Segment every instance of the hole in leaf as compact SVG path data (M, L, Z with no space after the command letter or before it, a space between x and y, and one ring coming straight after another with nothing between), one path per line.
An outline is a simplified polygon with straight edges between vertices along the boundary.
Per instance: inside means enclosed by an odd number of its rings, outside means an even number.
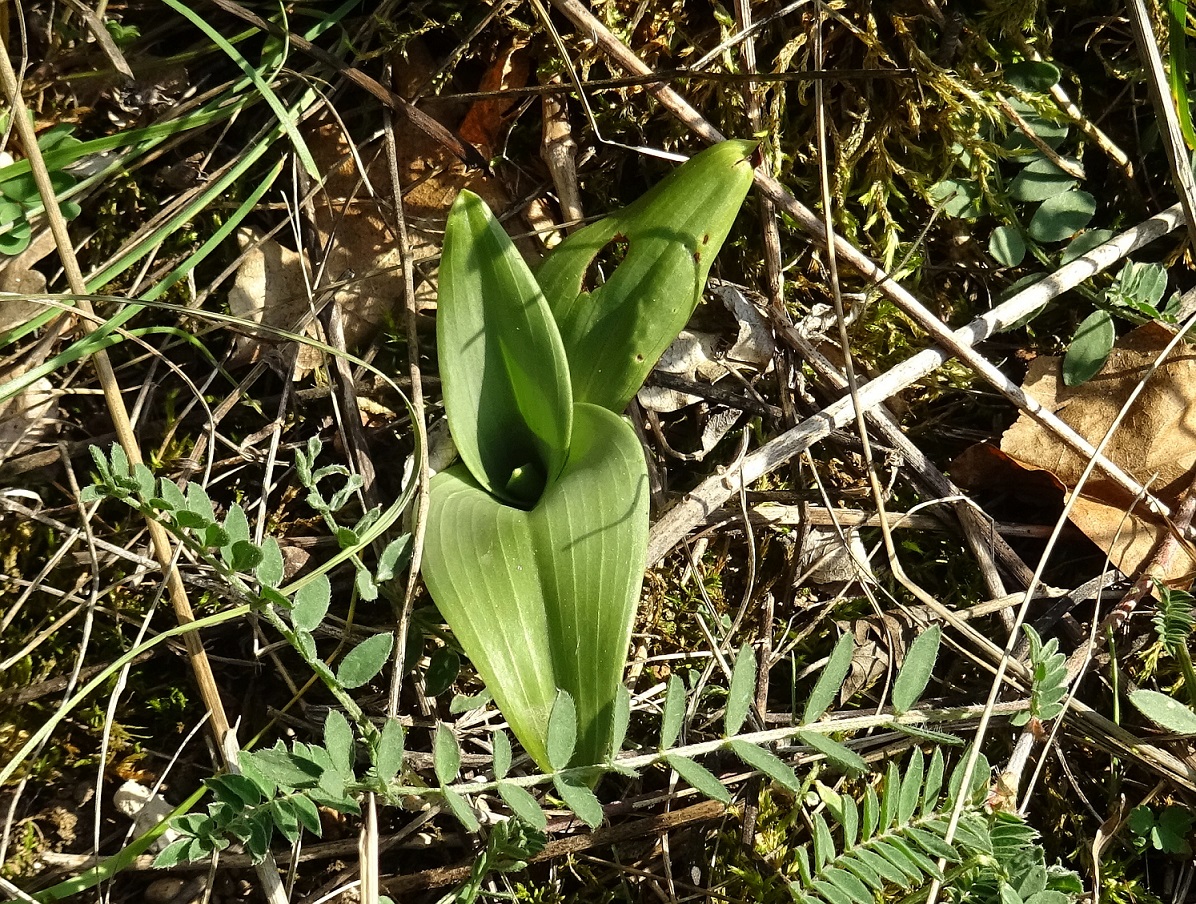
M609 276L626 258L629 248L629 242L626 236L622 234L617 234L598 251L591 260L584 277L583 288L585 292L592 292L603 285Z

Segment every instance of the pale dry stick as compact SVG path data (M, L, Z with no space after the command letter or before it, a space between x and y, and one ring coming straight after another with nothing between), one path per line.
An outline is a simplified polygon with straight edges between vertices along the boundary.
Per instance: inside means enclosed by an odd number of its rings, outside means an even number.
M0 45L0 85L9 101L15 126L44 206L48 222L56 242L64 272L79 309L85 315L78 320L84 331L90 333L94 328L90 319L96 315L87 294L87 286L76 256L43 159L6 48ZM110 359L105 350L99 349L91 354L117 437L131 465L141 464L143 460ZM212 727L218 747L223 751L227 740L232 739L230 727L202 641L195 631L184 633L184 640L201 697L212 716ZM146 522L156 559L166 575L167 590L178 621L183 624L195 621L185 585L177 568L169 534L159 522L147 517ZM281 893L270 854L257 870L266 890L275 885ZM286 900L276 894L269 897L273 904L280 904Z
M543 123L540 156L547 167L558 197L563 218L561 230L567 234L575 229L584 219L584 210L581 200L577 177L576 162L577 144L573 136L563 98L550 93L542 97Z
M1191 167L1188 148L1180 127L1178 115L1171 96L1168 80L1154 35L1150 17L1143 0L1126 0L1127 11L1138 51L1144 67L1147 84L1155 111L1161 137L1175 187L1184 210L1190 243L1196 247L1196 178Z
M1172 230L1173 207L1064 267L1045 280L954 332L878 265L841 236L833 236L838 257L863 276L931 335L944 351L930 348L893 369L890 374L927 363L924 353L943 358L913 380L918 379L952 356L959 358L1017 406L1086 458L1094 453L1089 442L1033 398L972 347L996 331L1007 328L1054 297L1106 268L1139 246ZM619 65L636 75L647 75L652 71L578 0L551 0L554 6ZM827 232L819 217L795 199L776 179L757 171L754 184L819 242L826 245ZM647 86L657 100L701 138L714 144L725 137L667 84L652 83ZM1101 455L1097 464L1121 488L1135 497L1144 491L1140 484L1116 465ZM1170 512L1166 505L1150 494L1144 497L1151 511L1165 518ZM1132 233L1140 239L1123 251L1118 241ZM1020 311L1003 322L993 322L995 313ZM1047 286L1059 287L1049 294L1036 292Z
M994 96L998 106L1030 143L1060 170L1078 180L1086 180L1086 173L1082 166L1065 158L1047 143L1001 93L994 91Z
M403 204L401 174L399 169L394 116L390 115L384 118L385 151L391 186L391 202L402 267L404 311L408 357L408 373L411 384L412 429L416 432L418 449L427 449L426 417L418 329L418 309L414 280L414 258ZM395 654L387 711L389 718L397 717L403 678L403 661L418 582L427 520L430 475L428 459L426 453L415 462L417 487L411 510L412 547L402 604L397 614Z
M1073 487L1041 556L1032 581L1025 593L1025 598L1016 615L1014 627L1003 652L990 691L985 711L980 720L964 767L962 783L964 787L968 786L989 726L989 711L996 703L1006 669L1014 662L1013 652L1018 640L1018 630L1023 623L1035 591L1068 517L1088 480L1095 470L1097 457L1102 453L1144 389L1149 380L1171 353L1182 342L1185 335L1196 323L1196 315L1186 321L1142 376L1109 426ZM961 798L953 808L943 840L950 844L963 812L964 803ZM927 904L935 904L941 883L936 879L931 885Z

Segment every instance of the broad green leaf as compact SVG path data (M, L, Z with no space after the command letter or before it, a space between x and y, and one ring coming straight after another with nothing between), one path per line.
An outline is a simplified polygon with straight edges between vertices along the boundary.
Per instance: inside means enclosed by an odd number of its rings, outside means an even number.
M433 752L434 769L437 779L442 786L447 785L454 781L459 773L461 760L461 752L455 736L451 729L443 723L437 723L434 735Z
M818 732L797 732L798 739L804 744L813 748L824 755L831 762L845 771L854 774L864 773L867 769L867 765L863 758L850 749L820 733Z
M1111 239L1114 233L1110 230L1104 229L1089 229L1081 233L1069 243L1060 256L1060 264L1066 264L1093 250Z
M948 216L965 219L976 219L980 214L980 186L973 180L963 180L949 179L938 183L930 189L931 200Z
M1001 226L994 229L990 237L988 248L990 255L999 263L1007 267L1014 267L1021 263L1025 256L1026 246L1019 230L1013 226Z
M336 674L337 681L345 688L352 689L363 685L379 674L388 662L394 639L393 634L386 632L371 637L360 643L345 656L338 666Z
M592 829L600 825L603 819L603 813L601 805L590 788L573 780L558 775L553 777L553 784L567 806Z
M273 536L266 536L261 547L262 557L255 570L255 576L263 585L273 588L278 588L285 576L285 563L278 542Z
M404 730L400 721L395 718L388 718L382 729L378 745L375 767L378 778L385 784L393 780L402 767L404 754L405 742Z
M547 819L537 800L524 788L509 782L500 781L497 786L499 795L517 817L540 832L547 831Z
M566 691L558 691L548 722L546 743L549 761L554 770L561 770L567 767L572 757L576 745L578 728L577 710L572 698Z
M756 680L756 657L750 644L744 644L739 651L734 664L729 688L724 720L724 736L732 736L738 733L747 716L755 690Z
M326 574L318 574L299 589L294 598L291 611L293 624L297 630L308 632L314 631L322 622L327 612L331 597L331 584Z
M554 249L536 274L552 309L567 353L575 400L621 411L638 390L667 347L687 323L702 294L713 259L727 237L752 182L752 167L748 158L755 145L749 141L725 141L694 156L631 205L571 235ZM596 285L595 260L605 248L625 252L621 261Z
M339 710L330 710L326 717L324 728L324 745L333 766L340 775L347 777L353 776L354 745L354 735L344 715Z
M1064 383L1068 386L1079 386L1100 372L1111 352L1115 339L1115 331L1112 317L1107 311L1097 310L1084 319L1079 325L1065 355L1062 367Z
M685 705L685 691L684 684L675 673L670 674L667 685L661 720L660 744L658 749L663 750L673 747L678 740L684 717Z
M1028 163L1014 179L1010 186L1010 194L1016 200L1026 202L1040 202L1073 188L1077 180L1065 172L1048 159L1044 158Z
M529 508L563 467L570 445L573 400L564 347L545 298L530 269L482 200L470 191L461 191L449 215L440 267L437 336L440 372L450 430L461 457L475 480L490 493L510 503Z
M919 634L908 649L905 660L895 680L891 697L893 708L898 714L906 712L915 704L927 686L936 660L941 637L941 627L932 624L931 628Z
M1196 714L1188 707L1165 694L1148 690L1138 690L1130 694L1130 700L1137 709L1150 720L1168 731L1182 735L1196 735Z
M670 754L665 757L666 763L685 781L694 788L709 798L730 806L731 798L729 792L716 776L697 762L684 756Z
M1059 82L1061 73L1058 67L1051 63L1043 61L1026 60L1007 66L1005 70L1005 76L1007 83L1024 91L1041 93L1046 91Z
M1085 227L1092 218L1096 209L1096 201L1091 194L1077 189L1057 194L1043 201L1032 217L1028 226L1028 231L1031 237L1040 242L1057 242L1066 240Z
M547 755L545 730L558 687L570 693L577 707L579 736L574 762L586 765L605 760L610 746L616 689L620 685L642 578L647 536L648 495L646 465L639 442L629 425L616 415L590 404L576 407L570 458L561 474L530 512L506 505L489 495L461 465L437 474L432 482L422 571L430 593L521 743L543 771L553 771Z
M837 642L813 689L808 697L801 724L810 724L822 716L829 708L841 690L845 679L849 671L854 650L854 642L851 634L844 634Z
M792 792L800 792L801 784L792 768L774 754L756 745L740 739L732 739L726 744L745 764L764 773Z

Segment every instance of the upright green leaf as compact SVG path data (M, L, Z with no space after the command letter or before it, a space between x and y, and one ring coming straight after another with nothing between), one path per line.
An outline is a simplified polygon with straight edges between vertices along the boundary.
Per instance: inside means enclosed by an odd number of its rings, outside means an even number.
M313 632L322 622L330 605L331 595L331 584L326 574L318 574L297 590L292 605L291 614L294 627L300 631Z
M339 710L330 710L326 717L324 728L324 746L335 769L344 777L353 776L354 740L353 733L344 715Z
M755 690L757 669L754 651L750 644L743 644L735 660L729 689L724 722L724 732L726 736L732 736L738 733L747 716Z
M578 728L577 711L573 700L569 693L563 690L558 692L549 719L547 729L547 749L549 761L554 770L561 770L567 767L575 749Z
M400 721L395 718L388 718L383 726L378 744L375 767L378 778L385 784L393 780L402 767L405 744L404 730Z
M664 750L674 746L678 740L684 717L685 703L685 691L684 684L675 673L669 676L662 713L659 750Z
M696 155L629 206L573 234L553 250L536 274L555 316L568 358L575 399L620 412L636 393L659 358L688 321L701 296L713 259L728 235L753 179L749 156L755 144L749 141L726 141ZM608 247L624 255L600 286L592 274L596 258Z
M849 671L854 650L854 640L850 634L845 634L838 640L807 701L801 724L810 724L822 716L829 708L840 691Z
M475 480L490 493L512 504L529 507L564 465L570 444L573 400L564 347L537 281L503 229L480 198L467 190L459 193L448 218L440 267L437 336L441 380L449 425L459 453Z
M919 634L907 650L905 661L894 682L892 694L892 706L898 714L903 713L913 707L927 686L935 664L941 637L941 627L932 624L931 628Z
M450 728L443 723L437 723L434 734L433 745L433 764L437 779L442 786L453 782L459 773L461 760L461 753L456 737Z
M506 777L511 767L513 754L511 743L505 731L498 729L492 734L493 763L495 778L500 780Z

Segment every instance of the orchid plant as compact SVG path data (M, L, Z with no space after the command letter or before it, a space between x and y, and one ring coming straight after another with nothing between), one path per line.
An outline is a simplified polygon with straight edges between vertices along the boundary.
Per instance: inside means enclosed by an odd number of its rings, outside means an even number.
M482 200L466 190L458 196L448 219L440 271L438 349L445 408L461 461L432 477L422 572L429 592L527 752L545 772L563 767L550 756L549 725L554 708L575 711L572 765L605 763L614 755L615 709L643 576L648 534L649 493L645 458L636 435L620 414L698 304L714 257L728 234L752 181L751 141L727 141L696 155L630 206L569 236L534 274ZM607 248L622 257L599 286L600 258Z

